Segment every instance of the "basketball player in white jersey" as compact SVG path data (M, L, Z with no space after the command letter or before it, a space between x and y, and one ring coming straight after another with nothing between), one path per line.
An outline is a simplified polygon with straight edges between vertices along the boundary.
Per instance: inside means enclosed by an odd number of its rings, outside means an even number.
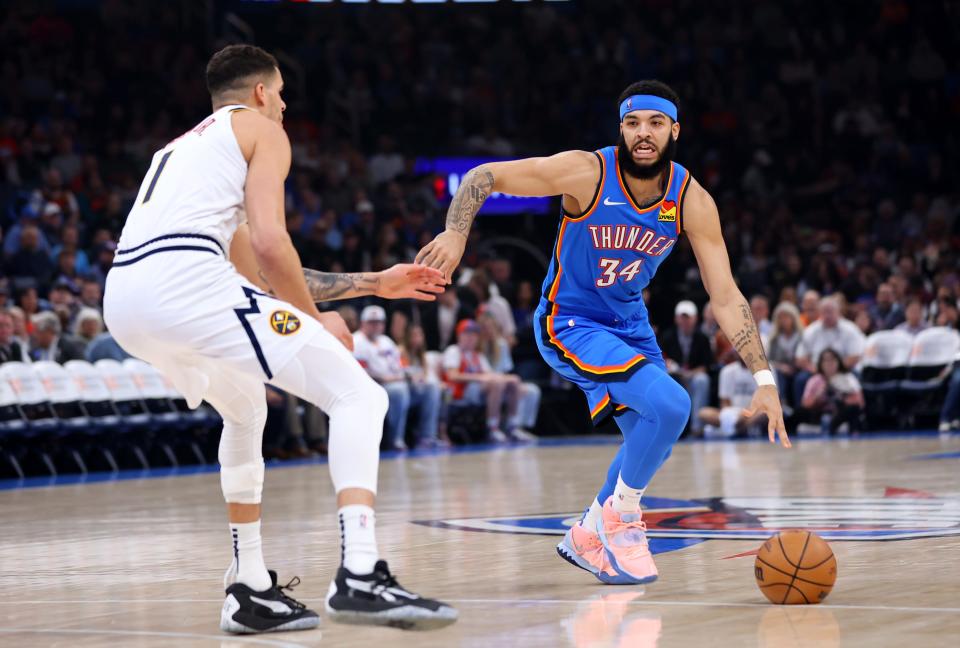
M225 420L219 450L221 485L227 505L233 544L233 561L225 577L226 597L221 616L221 630L242 633L308 629L318 626L318 615L284 593L297 579L278 587L276 573L266 569L261 551L260 506L264 474L261 445L266 412L265 382L317 405L330 416L329 467L336 492L342 540L342 564L329 589L325 607L332 620L415 629L438 628L455 621L454 608L403 590L378 554L374 531L374 499L377 485L378 449L388 397L351 356L352 338L339 314L319 312L314 302L367 295L432 300L442 289L443 275L409 265L399 265L380 273L332 274L303 269L285 227L284 182L291 164L291 147L282 126L282 78L274 57L254 46L233 45L213 55L206 70L214 112L197 126L156 153L126 222L104 294L104 316L109 329L123 348L166 373L194 408L204 399L213 405Z

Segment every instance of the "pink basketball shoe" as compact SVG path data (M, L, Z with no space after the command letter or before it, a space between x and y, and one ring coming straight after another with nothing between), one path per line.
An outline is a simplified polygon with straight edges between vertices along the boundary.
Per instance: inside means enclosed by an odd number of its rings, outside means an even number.
M564 538L557 546L557 553L563 558L572 564L593 574L602 582L608 584L635 584L634 580L617 573L612 567L599 536L596 532L587 529L579 522L569 529Z
M602 515L597 524L597 531L612 567L619 575L629 578L634 583L649 583L657 580L658 572L649 549L646 533L646 526L641 520L641 513L622 514L614 510L612 504L613 498L609 497L603 507Z

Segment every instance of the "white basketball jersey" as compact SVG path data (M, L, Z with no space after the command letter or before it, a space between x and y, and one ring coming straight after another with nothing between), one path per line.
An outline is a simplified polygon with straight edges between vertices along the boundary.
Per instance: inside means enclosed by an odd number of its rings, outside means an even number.
M232 112L249 108L238 105L231 105L219 109L195 127L156 152L123 229L119 244L120 249L132 249L158 237L173 234L197 234L214 237L226 252L237 227L245 221L244 202L244 188L248 166L243 156L232 128Z

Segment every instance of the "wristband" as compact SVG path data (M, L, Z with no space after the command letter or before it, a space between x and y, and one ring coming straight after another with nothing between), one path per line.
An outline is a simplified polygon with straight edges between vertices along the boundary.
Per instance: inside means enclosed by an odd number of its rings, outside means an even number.
M775 382L773 374L769 369L765 369L755 372L753 375L758 386L764 386L766 385L775 386Z

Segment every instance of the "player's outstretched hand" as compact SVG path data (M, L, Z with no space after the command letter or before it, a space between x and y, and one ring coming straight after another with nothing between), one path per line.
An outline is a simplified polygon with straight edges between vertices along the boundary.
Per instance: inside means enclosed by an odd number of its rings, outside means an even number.
M770 443L775 443L778 435L783 447L790 448L792 445L786 431L782 409L777 388L772 385L765 385L757 388L752 399L750 406L742 411L742 415L748 419L758 414L765 414L768 421L768 435Z
M432 301L436 299L435 295L445 291L445 277L441 271L427 266L412 264L397 264L381 272L379 278L380 280L376 295L383 298L392 299L400 299L409 298L424 301Z
M326 312L321 312L316 318L327 331L333 335L344 344L346 348L352 352L354 348L354 344L353 337L341 315L334 311L328 311Z
M447 283L451 283L453 273L459 264L464 252L467 239L463 234L449 230L441 233L421 250L416 257L416 263L440 270L443 274Z

